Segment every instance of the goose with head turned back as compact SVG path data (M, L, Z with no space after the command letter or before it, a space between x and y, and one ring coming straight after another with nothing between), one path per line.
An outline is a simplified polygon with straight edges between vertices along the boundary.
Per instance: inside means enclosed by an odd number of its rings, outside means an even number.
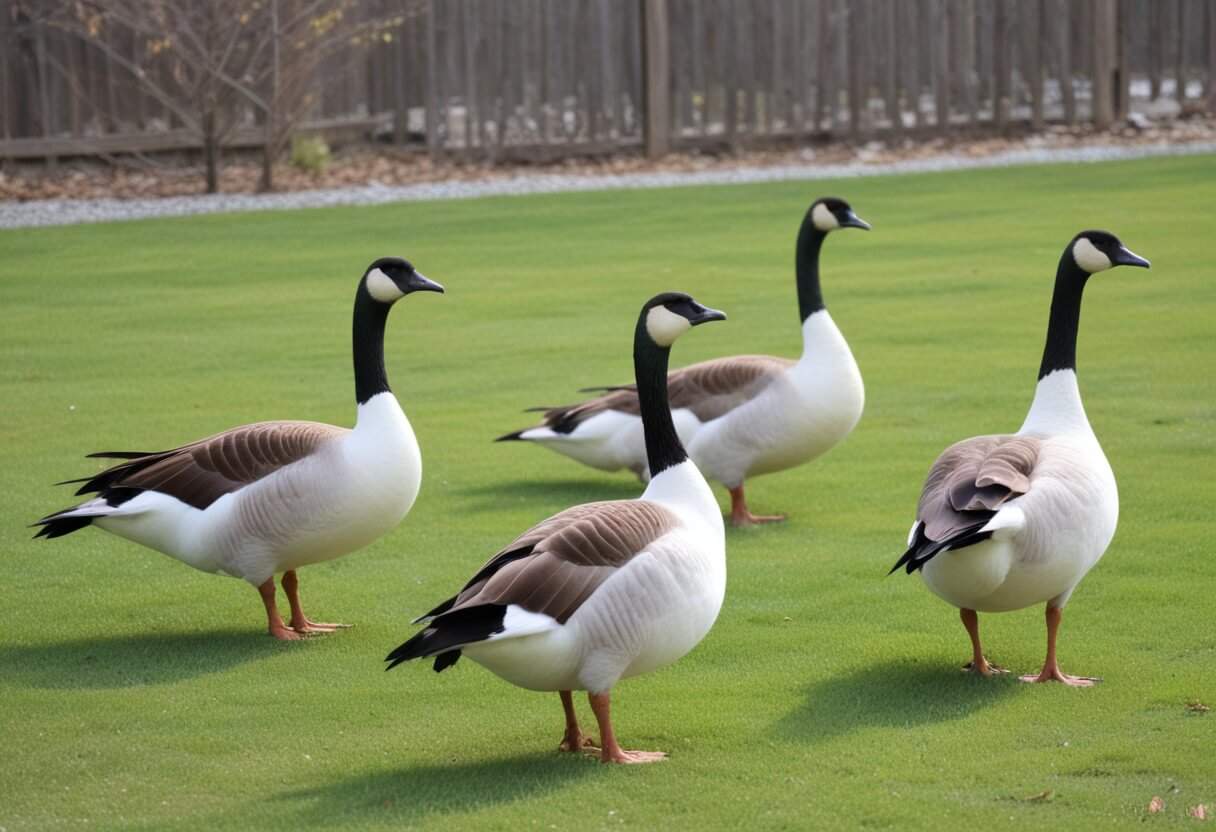
M310 621L300 606L296 568L337 557L365 546L396 526L410 510L420 488L421 454L408 419L389 388L384 365L383 342L388 312L395 301L414 291L443 292L443 287L419 274L408 261L384 257L369 265L358 285L353 313L353 350L357 413L353 430L313 422L279 421L249 424L164 452L101 452L90 456L125 460L99 474L71 482L85 482L77 494L97 493L98 497L40 519L38 537L56 538L91 524L164 553L202 571L244 578L258 589L265 608L270 634L284 641L345 626ZM274 575L280 572L291 609L291 620L285 625L276 607Z
M821 247L828 234L840 228L870 228L843 199L821 198L812 203L801 224L796 249L797 293L804 349L799 361L764 355L733 356L699 363L670 373L668 384L676 427L692 458L707 478L723 483L731 493L731 521L737 525L783 520L784 516L756 516L748 510L743 482L749 477L794 467L821 455L849 435L860 418L864 404L864 388L858 367L845 339L827 311L820 286L819 261ZM608 388L603 395L576 405L545 409L543 424L501 436L498 441L515 440L534 442L601 470L631 469L644 480L647 468L637 390L632 385Z
M1096 679L1063 674L1056 658L1056 639L1062 610L1078 583L1103 555L1116 530L1118 499L1114 475L1085 414L1076 377L1076 345L1083 289L1091 275L1119 265L1148 267L1150 262L1128 250L1114 235L1101 231L1083 231L1068 244L1060 260L1055 281L1046 340L1034 400L1017 434L973 437L950 446L932 465L922 492L906 551L892 569L920 570L926 585L938 596L958 607L972 644L973 659L965 668L985 676L1005 671L987 661L980 644L977 611L1012 611L1045 601L1048 651L1041 673L1021 677L1028 682L1058 681L1075 686L1092 685Z
M434 656L436 672L456 663L462 653L510 682L528 689L559 692L567 720L561 750L577 751L591 744L578 727L571 691L586 690L601 733L600 757L604 762L639 763L663 759L664 753L622 750L614 736L609 713L610 691L618 680L650 671L678 660L701 641L717 618L725 593L725 544L722 517L709 487L685 451L675 430L667 398L667 369L670 346L689 327L726 317L721 312L703 307L686 294L665 293L644 304L634 334L634 363L651 478L642 496L635 500L588 503L572 507L534 526L497 553L453 596L420 618L426 627L388 655L389 669L409 659Z

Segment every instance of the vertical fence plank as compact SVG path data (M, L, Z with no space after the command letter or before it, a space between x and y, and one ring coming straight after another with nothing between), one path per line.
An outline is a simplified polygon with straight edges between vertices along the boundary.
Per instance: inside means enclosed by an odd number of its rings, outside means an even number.
M814 132L832 131L836 98L834 84L833 36L832 13L833 0L817 0L817 10L818 28L817 38L816 105L814 121Z
M1091 103L1093 124L1100 129L1108 128L1113 120L1113 104L1112 81L1114 58L1114 41L1116 29L1115 14L1115 0L1092 0L1091 9L1093 40L1091 45L1092 67Z
M645 141L647 155L653 159L666 155L670 148L670 124L671 106L669 90L670 80L670 39L667 0L643 0L642 28L644 89L645 93L646 130Z
M1077 119L1072 52L1071 21L1070 8L1072 0L1055 0L1056 16L1056 49L1059 60L1058 74L1064 121L1070 125L1076 125Z
M1011 86L1011 75L1010 22L1006 0L994 0L992 37L993 71L992 98L994 123L998 129L1004 128L1009 121Z
M949 38L948 16L950 12L948 5L949 0L930 0L925 9L921 31L927 37L932 51L933 83L935 103L935 129L941 135L950 129L950 86L948 72L948 56L952 45Z
M847 89L850 136L856 138L861 136L863 129L863 115L866 84L866 78L862 69L865 58L864 54L865 35L864 0L852 0L846 5L848 42L847 63L848 68Z

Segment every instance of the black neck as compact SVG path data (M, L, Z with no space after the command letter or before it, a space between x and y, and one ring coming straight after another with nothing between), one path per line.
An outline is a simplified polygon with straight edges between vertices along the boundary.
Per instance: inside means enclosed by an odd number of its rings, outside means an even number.
M1082 295L1089 274L1076 264L1070 247L1063 255L1059 264L1052 298L1046 342L1038 377L1040 380L1053 371L1067 369L1076 371L1076 344L1078 332Z
M356 296L353 319L353 353L356 399L358 404L363 404L377 394L390 391L384 364L383 343L389 305L375 301L368 293L365 286L361 284Z
M823 299L820 285L819 268L820 249L827 234L815 227L809 213L804 220L798 236L796 255L796 271L800 319L803 323L811 315L826 308Z
M675 429L669 405L667 382L668 365L670 349L656 344L646 331L646 312L642 313L636 329L634 343L635 378L651 479L668 468L678 465L688 458Z

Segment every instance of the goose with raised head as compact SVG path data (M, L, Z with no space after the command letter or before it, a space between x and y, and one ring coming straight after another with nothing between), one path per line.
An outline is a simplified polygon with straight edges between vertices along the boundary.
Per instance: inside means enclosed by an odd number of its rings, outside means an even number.
M708 484L687 455L674 426L666 394L669 347L687 328L726 317L679 292L657 295L643 306L634 335L634 363L650 476L649 484L639 499L590 503L572 507L534 526L496 553L456 594L417 620L426 626L387 656L388 669L413 658L434 657L434 669L441 672L465 655L511 683L533 690L559 691L567 722L560 750L577 751L595 745L581 732L574 709L572 690L586 690L600 731L599 757L606 763L645 763L665 758L662 752L624 751L616 740L610 717L610 691L618 680L651 671L676 661L699 643L712 627L724 598L726 574L724 529L721 514Z
M382 258L369 265L358 284L353 313L353 349L357 418L353 430L305 421L274 421L246 425L163 452L100 452L89 456L125 460L93 476L68 482L84 483L76 494L96 494L96 498L40 519L37 537L56 538L92 525L161 552L199 570L242 578L257 588L265 608L270 635L286 641L344 626L311 621L301 608L296 571L301 566L338 557L369 544L397 525L413 506L421 481L421 455L412 427L388 385L383 353L385 325L391 305L412 291L444 291L401 258ZM292 612L286 625L277 610L274 575L280 573Z
M1118 499L1115 477L1085 414L1076 377L1076 346L1083 289L1092 275L1118 265L1148 267L1150 262L1128 250L1113 234L1101 231L1082 231L1067 245L1058 264L1047 333L1033 404L1016 434L980 436L957 442L941 454L929 470L905 552L891 570L920 571L927 586L935 594L958 608L972 645L972 661L964 668L984 676L1005 671L988 661L981 647L977 613L1015 610L1046 602L1047 654L1040 673L1021 677L1028 682L1058 681L1075 686L1091 686L1097 679L1063 674L1057 661L1056 642L1062 611L1079 582L1104 554L1116 530Z
M798 360L762 355L743 355L705 361L671 372L668 385L676 428L692 459L708 479L719 481L730 491L732 524L741 525L782 520L785 515L757 516L748 509L744 488L746 478L787 469L817 458L845 438L857 424L864 406L864 385L850 348L828 312L821 291L819 265L821 246L829 233L842 228L870 228L843 199L820 198L810 206L800 226L796 248L796 281L804 352ZM647 475L646 447L642 434L638 392L633 385L605 388L602 396L575 405L544 409L543 424L503 435L497 441L517 440L537 443L600 470L630 469L644 481Z

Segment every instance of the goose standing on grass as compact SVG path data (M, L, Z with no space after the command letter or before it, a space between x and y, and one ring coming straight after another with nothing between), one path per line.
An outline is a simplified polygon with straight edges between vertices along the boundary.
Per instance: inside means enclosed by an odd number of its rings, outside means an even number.
M820 198L811 205L802 222L796 246L797 291L804 350L799 360L760 355L735 356L702 362L670 373L668 385L677 432L705 477L722 483L730 490L732 524L742 525L783 520L785 515L759 516L752 514L745 499L744 482L749 477L790 468L817 458L847 436L859 420L865 403L862 378L847 343L827 311L820 288L819 253L827 234L841 228L870 228L842 199ZM600 470L630 469L645 481L647 467L637 391L633 385L603 389L605 395L576 405L545 409L543 425L502 435L497 441L532 441Z
M1076 377L1076 345L1083 288L1091 275L1118 265L1149 267L1149 262L1128 250L1114 235L1101 231L1083 231L1070 242L1059 261L1052 300L1047 335L1034 398L1022 427L1016 434L973 437L952 445L933 463L924 487L906 551L891 571L904 567L909 574L918 569L932 592L958 608L972 643L973 657L965 669L984 675L1006 672L985 659L979 637L977 612L1011 611L1046 601L1047 655L1040 674L1020 677L1029 682L1059 681L1074 686L1091 686L1097 679L1065 675L1057 663L1056 640L1063 607L1082 578L1099 561L1115 532L1118 513L1117 483L1084 411Z
M93 525L169 555L199 570L244 578L257 588L265 607L270 635L286 641L344 626L310 621L301 609L296 571L302 565L332 559L365 546L396 526L410 510L420 487L421 453L409 422L388 385L383 356L384 331L391 304L414 291L443 292L443 287L419 274L410 263L398 258L381 258L370 265L360 281L354 305L353 348L357 418L353 430L313 422L280 421L249 424L164 452L101 452L90 456L126 460L96 475L71 482L85 482L77 494L97 493L97 498L38 520L39 537L55 538ZM290 622L285 625L277 609L274 575L279 572L292 610Z
M686 453L675 430L667 397L667 367L671 343L691 326L726 318L721 312L705 308L683 293L658 294L643 306L634 335L634 364L651 481L637 500L590 503L572 507L534 526L492 557L458 593L420 618L426 627L388 655L389 669L409 659L434 656L434 670L443 671L465 654L509 682L528 689L560 692L567 725L559 750L576 751L595 745L580 732L570 692L585 689L600 730L602 762L643 763L664 759L663 752L624 751L617 742L610 719L610 691L619 679L651 671L677 660L702 641L716 619L724 597L726 571L723 521L712 491Z

